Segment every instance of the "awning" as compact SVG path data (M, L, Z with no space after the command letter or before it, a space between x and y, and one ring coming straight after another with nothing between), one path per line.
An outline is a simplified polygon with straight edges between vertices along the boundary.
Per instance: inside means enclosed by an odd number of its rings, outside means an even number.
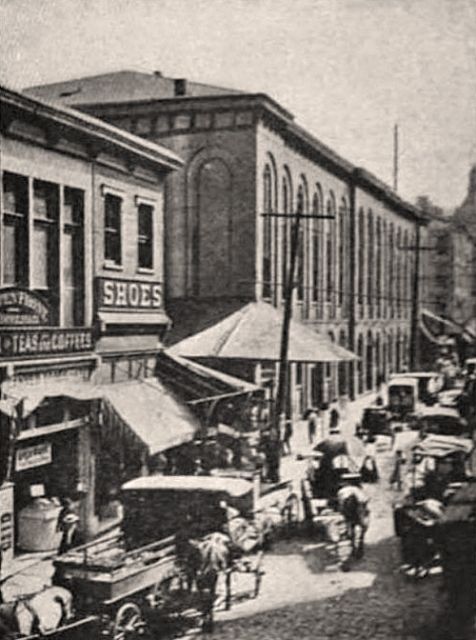
M101 394L100 387L85 381L51 381L42 383L12 382L4 382L2 388L5 399L0 402L0 410L7 415L13 417L17 416L19 412L22 417L26 417L32 413L42 402L45 398L66 396L77 400L88 401L101 398Z
M102 395L122 423L123 428L132 430L137 439L147 448L150 455L155 454L191 441L200 427L199 421L183 402L178 399L160 382L153 378L143 379L101 386Z
M461 336L467 343L475 343L476 337L466 326L456 322L454 320L440 316L427 309L422 309L420 316L420 328L427 339L434 343L441 345L448 344L451 336ZM430 326L427 326L428 323L435 323L439 326L437 331L432 331Z
M27 417L48 397L66 397L86 401L102 399L108 406L106 410L108 420L123 431L127 431L137 440L146 447L151 455L191 441L200 427L200 423L186 404L175 396L173 392L155 378L142 379L113 384L97 385L86 382L53 382L41 384L16 383L6 384L5 393L7 397L0 402L0 410L11 417L15 417L19 414L23 417Z
M241 379L202 365L182 357L172 354L170 349L157 354L156 363L156 375L165 382L190 404L221 398L230 397L235 395L248 394L263 391L260 387Z
M211 327L204 330L181 341L169 349L170 354L193 358L214 358L241 359L257 361L279 361L283 314L268 303L254 302L246 305ZM350 361L358 359L355 354L335 344L328 338L297 321L291 320L290 327L288 360L298 362L333 362Z

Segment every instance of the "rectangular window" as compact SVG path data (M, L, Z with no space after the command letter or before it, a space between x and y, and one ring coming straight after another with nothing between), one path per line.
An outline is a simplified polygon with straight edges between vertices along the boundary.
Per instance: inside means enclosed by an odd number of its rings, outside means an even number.
M28 286L28 253L27 249L28 229L28 179L23 176L5 172L3 176L3 210L2 214L3 230L2 263L2 284L13 286Z
M122 199L119 197L106 192L105 199L105 217L104 240L104 255L105 261L118 266L122 265L121 229L121 219Z
M81 190L64 187L63 212L62 264L63 276L62 306L63 314L63 327L80 326L84 324L84 234L83 226L84 220L84 194Z
M59 192L58 185L37 180L33 180L33 226L31 248L33 264L30 287L39 292L47 301L50 306L57 314L59 306L59 236L58 232L59 210ZM53 320L58 323L57 315Z
M153 269L153 207L145 204L140 204L138 208L138 267L145 269Z

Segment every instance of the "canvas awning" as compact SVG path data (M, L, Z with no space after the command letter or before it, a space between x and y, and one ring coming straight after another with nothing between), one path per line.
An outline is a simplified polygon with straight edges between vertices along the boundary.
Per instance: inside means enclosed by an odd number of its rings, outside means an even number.
M156 363L156 374L190 404L211 400L262 391L261 387L241 379L202 365L182 357L174 355L168 350L158 353Z
M474 342L476 338L469 329L449 318L442 317L427 309L422 309L420 315L420 328L422 332L428 340L434 343L442 345L447 344L450 336L461 336L466 342L470 343ZM435 323L438 327L435 332L434 327ZM430 326L433 322L433 327Z
M211 327L184 339L169 349L170 354L191 358L212 358L241 359L259 361L279 361L283 314L271 305L263 302L254 302L246 305ZM332 342L328 337L318 333L300 322L291 320L290 327L288 357L289 361L306 362L335 362L350 361L358 359L355 354Z
M200 427L200 423L186 404L161 382L154 378L111 384L97 385L87 382L55 382L33 385L19 382L8 385L6 390L7 398L1 401L0 411L11 417L19 415L24 418L33 412L47 397L64 397L87 401L102 399L107 406L103 408L109 427L118 428L122 433L127 432L148 450L149 454L153 455L165 450L191 441Z
M182 402L158 380L151 378L143 380L137 380L101 386L102 395L109 407L113 409L123 428L131 430L135 436L147 449L150 456L155 454L191 441L200 428L200 423L188 407Z

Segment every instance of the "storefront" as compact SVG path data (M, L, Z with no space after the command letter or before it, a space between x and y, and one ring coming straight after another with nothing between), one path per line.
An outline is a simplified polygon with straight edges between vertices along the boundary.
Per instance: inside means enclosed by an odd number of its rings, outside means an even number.
M1 479L9 485L2 492L2 501L12 504L13 514L6 526L11 527L8 541L1 531L2 549L8 557L13 551L13 545L35 551L25 541L21 517L25 509L38 501L53 514L59 512L61 500L68 496L78 501L81 529L85 529L88 516L87 492L90 481L88 463L91 450L90 430L94 396L90 391L90 380L97 363L92 329L86 327L66 329L50 326L50 309L35 292L11 287L0 291L0 385L1 395L0 410L2 462ZM46 548L54 545L53 541L45 539L37 544Z

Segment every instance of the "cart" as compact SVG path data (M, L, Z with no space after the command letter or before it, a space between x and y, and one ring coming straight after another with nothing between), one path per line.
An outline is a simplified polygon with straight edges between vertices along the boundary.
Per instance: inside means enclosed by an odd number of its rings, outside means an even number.
M142 632L146 625L146 619L150 611L148 596L156 592L159 587L177 573L174 537L170 536L132 550L127 550L126 540L122 531L116 531L102 539L77 548L59 557L54 561L55 571L53 582L70 590L74 596L75 613L80 622L95 616L100 623L102 635L113 640L124 640Z

